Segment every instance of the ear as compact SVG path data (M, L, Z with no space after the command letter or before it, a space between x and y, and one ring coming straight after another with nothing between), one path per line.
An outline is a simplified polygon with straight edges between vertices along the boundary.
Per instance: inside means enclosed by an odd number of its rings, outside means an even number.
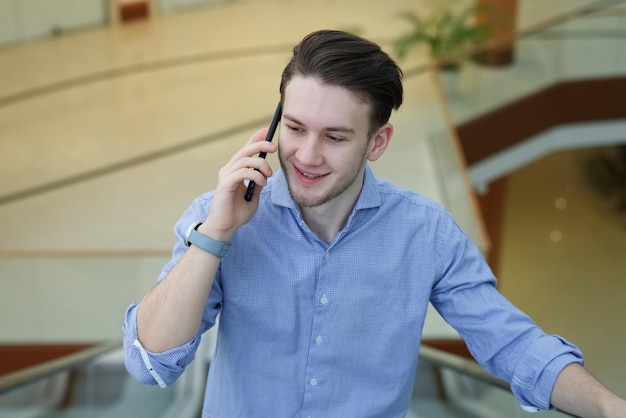
M367 157L369 161L373 162L380 158L385 151L390 141L393 134L393 126L391 123L387 123L378 129L373 138L371 144L371 148L369 152Z

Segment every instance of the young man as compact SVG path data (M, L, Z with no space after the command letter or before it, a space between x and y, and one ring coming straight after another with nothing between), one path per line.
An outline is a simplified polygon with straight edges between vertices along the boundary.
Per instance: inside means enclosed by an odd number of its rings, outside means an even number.
M388 117L402 102L401 69L375 44L341 31L317 31L303 39L283 73L280 89L283 108L278 145L264 141L266 129L257 132L220 171L217 189L196 199L175 225L178 241L157 285L127 311L123 328L128 371L139 381L165 386L173 383L193 358L202 334L220 318L217 348L209 374L203 411L203 417L404 417L409 407L423 324L429 300L461 334L475 358L492 374L511 382L513 392L526 410L541 410L555 406L582 416L626 417L626 403L605 389L583 369L581 351L560 337L547 335L496 291L494 278L481 254L442 207L414 192L402 190L374 177L366 162L379 159L388 146L394 131ZM278 152L281 168L277 173L257 154ZM259 185L250 202L244 200L246 179Z

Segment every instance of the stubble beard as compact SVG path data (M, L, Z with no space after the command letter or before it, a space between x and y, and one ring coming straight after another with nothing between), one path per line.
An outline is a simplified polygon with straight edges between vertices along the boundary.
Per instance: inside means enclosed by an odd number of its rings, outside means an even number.
M297 195L292 188L291 184L289 171L286 169L289 163L285 162L279 152L279 161L287 182L289 192L293 200L302 208L311 208L320 206L330 201L339 196L349 188L357 179L366 160L366 155L367 149L361 154L360 164L353 166L350 171L343 176L339 177L338 181L325 193L318 197L313 196ZM295 170L295 166L291 165L290 166Z

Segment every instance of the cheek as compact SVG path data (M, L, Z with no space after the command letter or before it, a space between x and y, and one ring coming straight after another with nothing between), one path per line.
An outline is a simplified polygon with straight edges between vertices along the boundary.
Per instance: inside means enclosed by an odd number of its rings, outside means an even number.
M285 141L281 140L278 144L278 151L277 151L279 159L282 160L284 159L287 153L288 148L289 148Z
M278 152L279 158L283 159L287 158L292 155L293 155L296 150L296 142L287 135L280 135L278 141Z
M365 148L361 146L357 147L348 147L335 150L335 152L331 154L332 160L337 166L342 167L351 168L355 166L360 166L366 162L369 151L369 147Z

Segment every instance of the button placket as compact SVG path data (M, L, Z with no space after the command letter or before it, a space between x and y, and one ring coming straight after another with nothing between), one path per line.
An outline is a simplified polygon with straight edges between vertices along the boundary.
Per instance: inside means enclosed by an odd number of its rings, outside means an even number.
M309 360L306 372L306 387L305 392L307 400L304 405L305 409L308 402L316 403L321 395L319 387L324 384L323 379L317 373L324 374L320 361L326 357L325 350L329 347L324 347L326 343L324 334L330 319L326 316L332 312L328 310L330 302L327 292L332 289L332 279L328 270L330 261L332 257L332 253L328 248L322 249L317 255L318 259L318 274L315 286L316 300L310 337Z

